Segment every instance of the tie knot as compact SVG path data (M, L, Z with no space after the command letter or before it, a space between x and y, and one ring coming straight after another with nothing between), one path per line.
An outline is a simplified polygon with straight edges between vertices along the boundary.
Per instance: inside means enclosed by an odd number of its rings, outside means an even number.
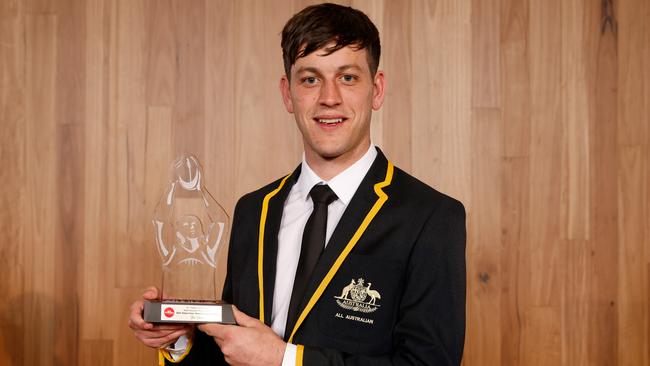
M309 193L314 203L319 203L328 205L334 201L338 198L328 185L315 185Z

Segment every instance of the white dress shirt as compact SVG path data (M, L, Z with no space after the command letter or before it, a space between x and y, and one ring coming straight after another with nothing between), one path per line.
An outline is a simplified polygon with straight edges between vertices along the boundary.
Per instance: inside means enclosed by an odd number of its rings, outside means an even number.
M321 179L308 165L303 155L301 171L297 181L291 189L285 202L280 226L278 234L278 246L277 261L276 272L275 285L273 295L272 322L271 327L280 337L284 337L286 323L293 285L300 254L304 227L313 210L313 203L309 195L310 190L317 184L327 184L334 192L339 197L328 206L328 213L326 235L326 246L342 215L366 174L369 170L377 155L375 147L372 143L367 152L351 166L328 181ZM287 366L295 364L296 345L288 344L284 357L282 365Z

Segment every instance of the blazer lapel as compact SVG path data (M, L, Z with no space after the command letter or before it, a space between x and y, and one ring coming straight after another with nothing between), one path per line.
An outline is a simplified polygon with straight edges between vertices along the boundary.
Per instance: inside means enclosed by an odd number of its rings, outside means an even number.
M298 166L277 193L271 197L268 203L268 211L266 217L263 247L263 276L264 312L264 323L270 326L272 318L273 294L275 283L275 278L277 265L278 239L278 235L285 201L292 187L295 183L300 173L300 166Z
M301 305L301 312L303 311L314 294L332 268L339 257L351 240L378 200L378 197L374 190L376 184L385 180L387 175L387 168L389 164L386 158L379 148L378 154L370 169L362 181L343 214L324 251L315 268ZM287 328L286 332L291 331Z

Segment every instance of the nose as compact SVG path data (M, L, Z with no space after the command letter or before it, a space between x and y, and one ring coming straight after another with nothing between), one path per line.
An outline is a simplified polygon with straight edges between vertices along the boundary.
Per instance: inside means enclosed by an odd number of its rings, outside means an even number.
M319 100L320 104L326 106L330 107L338 105L342 102L341 97L338 87L335 81L325 81L322 85L320 92L320 96Z

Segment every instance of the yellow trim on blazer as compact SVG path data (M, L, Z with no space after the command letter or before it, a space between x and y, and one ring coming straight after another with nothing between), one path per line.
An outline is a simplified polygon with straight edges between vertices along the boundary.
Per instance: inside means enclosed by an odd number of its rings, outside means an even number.
M391 184L394 168L392 163L388 162L385 180L374 185L374 190L378 197L378 199L370 210L357 230L317 288L296 322L289 338L287 342L291 343L295 334L302 323L315 304L322 295L326 287L327 287L347 256L354 247L369 225L383 205L387 201L388 197L381 189Z
M174 359L166 349L160 349L158 350L159 360L159 366L164 366L165 364L164 360L166 359L167 360L172 363L178 363L182 361L189 353L191 349L193 344L191 339L188 339L188 341L186 349L184 353L180 356L178 360L174 360Z
M260 219L258 243L258 273L259 295L259 320L263 323L265 322L264 317L264 292L263 269L263 259L264 241L265 227L268 211L268 206L270 199L276 195L280 191L291 174L284 177L278 187L269 193L264 197Z
M304 350L304 346L302 345L297 345L296 352L296 366L302 366L303 364Z

